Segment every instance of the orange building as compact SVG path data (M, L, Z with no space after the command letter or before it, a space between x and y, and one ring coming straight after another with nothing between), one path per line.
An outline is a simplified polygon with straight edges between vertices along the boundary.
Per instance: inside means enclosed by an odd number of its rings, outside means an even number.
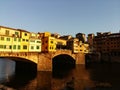
M42 52L55 52L56 50L56 39L53 37L51 37L51 33L49 32L47 32L41 33L39 31L38 35L39 33L39 38L41 38L42 42L42 50L41 48Z

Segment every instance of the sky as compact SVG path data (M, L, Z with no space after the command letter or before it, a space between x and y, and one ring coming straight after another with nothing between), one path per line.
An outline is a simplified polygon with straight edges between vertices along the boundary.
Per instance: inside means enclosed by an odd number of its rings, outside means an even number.
M75 36L75 34L79 33L83 33L87 35L87 34L92 33L96 34L96 32L107 32L111 31L113 33L118 33L120 30L120 0L1 0L0 3L0 24L1 26L5 26L13 28L22 29L32 32L45 32L47 31L53 33L58 33L61 35L70 35Z

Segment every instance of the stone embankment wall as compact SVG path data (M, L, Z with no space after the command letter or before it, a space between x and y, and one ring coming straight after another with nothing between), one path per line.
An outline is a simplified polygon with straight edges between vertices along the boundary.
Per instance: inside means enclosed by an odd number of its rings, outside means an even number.
M101 61L106 62L107 62L114 63L112 62L120 63L120 56L118 55L114 56L108 55L103 54L102 56L101 54Z
M97 62L101 62L101 54L99 53L89 53L85 55L85 63L92 63Z

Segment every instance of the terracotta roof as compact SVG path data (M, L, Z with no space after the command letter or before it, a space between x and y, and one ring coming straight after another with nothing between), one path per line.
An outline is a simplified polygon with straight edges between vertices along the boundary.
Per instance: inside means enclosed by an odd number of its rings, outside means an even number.
M4 28L9 29L17 30L17 29L4 26L0 26L0 28Z
M23 32L25 32L29 33L31 32L21 29L16 29Z

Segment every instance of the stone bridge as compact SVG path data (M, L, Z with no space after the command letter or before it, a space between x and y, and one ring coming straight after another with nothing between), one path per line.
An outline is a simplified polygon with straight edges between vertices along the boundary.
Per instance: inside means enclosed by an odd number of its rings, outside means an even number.
M52 71L52 67L53 59L54 58L60 55L61 55L61 57L65 56L66 55L73 59L74 61L75 59L75 64L85 64L85 55L81 53L73 54L71 50L58 50L55 52L44 53L30 52L18 52L20 53L16 52L0 52L0 57L3 58L7 58L11 59L15 61L21 61L28 62L32 62L36 64L37 64L37 71Z

